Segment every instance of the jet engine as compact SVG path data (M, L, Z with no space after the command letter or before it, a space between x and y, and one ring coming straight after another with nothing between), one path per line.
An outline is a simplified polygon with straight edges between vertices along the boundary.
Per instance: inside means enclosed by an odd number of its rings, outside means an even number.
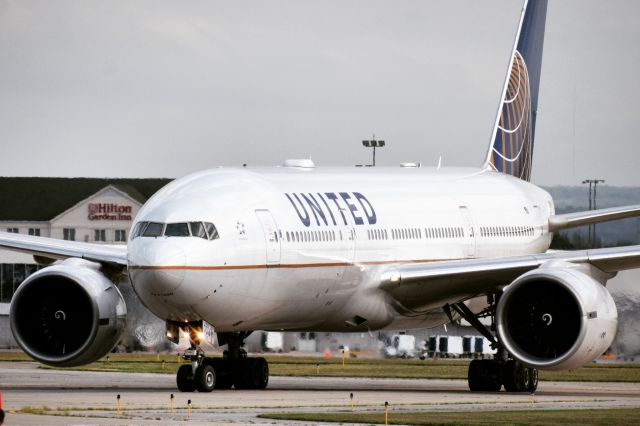
M575 266L562 264L545 267L525 273L506 287L498 303L496 316L497 332L507 351L515 358L527 366L543 370L565 370L579 367L601 355L612 344L617 328L617 310L611 295L601 283Z
M36 360L49 365L65 367L83 365L97 360L110 352L118 342L124 330L126 322L126 305L120 292L114 284L101 272L99 264L80 259L68 259L63 262L40 270L28 277L15 292L10 309L10 322L13 334L17 342L24 351Z

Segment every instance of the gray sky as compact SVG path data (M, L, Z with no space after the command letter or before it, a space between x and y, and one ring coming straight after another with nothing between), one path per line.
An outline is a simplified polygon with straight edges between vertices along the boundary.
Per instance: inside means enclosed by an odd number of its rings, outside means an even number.
M522 0L306 1L50 1L0 0L0 175L11 176L175 177L217 165L278 165L286 158L312 157L317 165L347 165L370 162L370 153L360 143L374 133L389 144L378 154L379 165L395 165L408 160L434 166L441 154L445 165L480 165L487 149ZM577 184L584 178L603 178L613 185L640 185L640 119L638 66L640 62L640 1L549 0L536 137L533 181L540 184Z

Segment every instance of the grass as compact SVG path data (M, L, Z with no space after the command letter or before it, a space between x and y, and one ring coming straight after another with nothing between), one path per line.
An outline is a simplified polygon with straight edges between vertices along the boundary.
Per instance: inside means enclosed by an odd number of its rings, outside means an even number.
M596 425L629 424L640 417L640 408L628 409L557 410L502 411L432 412L389 412L389 424L424 425L568 425ZM348 412L318 413L270 413L258 415L261 418L280 420L292 420L324 422L385 424L384 411L376 413Z
M418 360L363 358L348 358L343 368L341 358L304 357L271 355L265 357L269 362L271 376L311 377L315 376L336 377L400 378L441 379L467 379L468 360ZM145 372L165 374L175 374L180 365L185 362L175 354L166 353L160 354L134 353L132 354L110 354L109 357L85 366L74 368L78 370L132 372ZM640 382L640 364L591 363L583 367L571 371L559 372L540 371L540 381L591 381L614 382ZM26 354L18 352L0 352L0 361L32 361ZM162 360L166 361L163 369Z

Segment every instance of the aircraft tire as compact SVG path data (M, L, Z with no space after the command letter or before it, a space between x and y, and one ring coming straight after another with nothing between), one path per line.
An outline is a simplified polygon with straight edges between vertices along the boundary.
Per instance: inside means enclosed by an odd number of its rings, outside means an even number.
M233 381L235 389L253 389L253 382L252 377L254 361L255 359L251 358L247 358L242 360L236 368L234 372L234 377Z
M233 385L233 373L230 364L227 360L220 358L206 358L205 363L212 366L215 371L216 377L215 389L230 389Z
M216 374L214 368L210 365L206 364L202 364L197 370L195 375L194 380L196 387L199 392L211 392L215 388L216 382Z
M514 360L508 360L503 367L503 377L505 390L508 392L521 392L519 384L520 380L520 376L522 373L521 369L521 365Z
M267 387L269 379L269 369L267 360L261 357L259 358L255 358L251 369L252 389L264 389Z
M527 387L527 391L531 393L535 393L536 389L537 390L539 378L538 375L538 370L534 368L528 368L529 371L530 369L530 379Z
M498 392L502 386L502 371L500 363L495 360L474 360L469 364L468 379L469 388L471 391L488 392Z
M537 390L538 382L538 372L536 369L527 367L514 360L508 360L503 367L503 375L505 390L509 392L528 392L532 393Z
M176 377L177 385L178 389L182 392L192 392L196 390L196 385L192 373L192 369L191 365L182 365L178 370Z

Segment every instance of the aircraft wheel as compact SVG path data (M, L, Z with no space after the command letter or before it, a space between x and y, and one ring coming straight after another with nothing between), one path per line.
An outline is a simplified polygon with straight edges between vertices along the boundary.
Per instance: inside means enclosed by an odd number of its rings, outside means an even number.
M215 370L216 378L215 389L230 389L233 385L233 373L231 369L230 364L228 361L221 358L208 358L207 360L208 364L212 366Z
M216 376L214 368L211 365L203 364L196 371L195 379L195 383L196 387L199 392L211 392L215 388L216 382Z
M522 374L522 366L514 360L509 360L504 364L503 369L504 387L507 392L520 392L520 387L519 385L520 381L520 377Z
M537 390L539 377L538 376L538 370L534 368L529 368L527 369L531 371L529 375L530 379L526 390L531 393L533 393Z
M498 392L502 386L502 375L501 366L497 360L474 360L469 364L468 377L468 383L471 391Z
M251 358L247 358L239 362L234 372L234 387L237 389L252 389L253 387L252 372L253 374L253 367L255 359Z
M252 380L252 384L254 389L266 389L269 379L269 371L268 362L263 358L255 358L251 370Z
M177 376L177 385L178 389L182 392L192 392L196 390L196 385L193 377L191 365L183 365L178 369Z
M230 373L228 375L217 378L215 388L218 389L224 390L229 389L233 386L233 379Z
M520 363L514 360L509 360L504 364L503 373L505 390L509 392L529 392L533 393L537 389L538 383L538 371L533 368L526 367Z

